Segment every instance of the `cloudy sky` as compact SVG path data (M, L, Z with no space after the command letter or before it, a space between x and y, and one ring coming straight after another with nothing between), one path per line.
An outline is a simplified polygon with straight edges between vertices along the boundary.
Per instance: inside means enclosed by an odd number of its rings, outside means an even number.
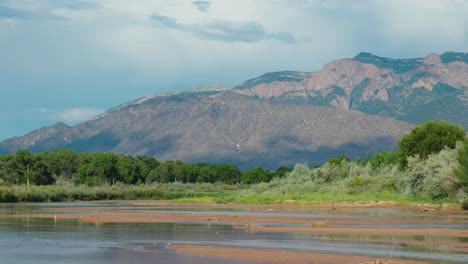
M468 52L468 0L215 0L211 1L165 0L0 0L0 139L21 135L36 128L61 121L73 125L118 104L153 93L214 84L235 84L266 72L284 70L316 71L320 69L323 64L336 59L352 57L362 50L379 55L396 58L424 56L431 52L441 53L448 50Z

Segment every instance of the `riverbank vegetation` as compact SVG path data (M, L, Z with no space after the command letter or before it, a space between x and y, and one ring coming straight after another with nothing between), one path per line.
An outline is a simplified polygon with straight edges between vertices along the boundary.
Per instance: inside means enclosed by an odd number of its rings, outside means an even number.
M0 157L0 198L1 202L136 199L177 199L181 202L270 204L289 203L301 204L314 203L389 201L400 203L450 203L459 201L463 208L468 209L468 142L463 129L445 122L430 122L415 128L400 140L398 150L391 152L385 152L369 157L352 160L346 157L339 157L330 160L321 166L312 168L305 164L297 164L293 170L282 168L272 172L258 167L242 173L237 167L226 164L215 165L203 163L191 165L180 161L169 161L161 163L154 158L146 157L130 157L106 153L102 154L77 154L67 150L48 153L32 154L26 151Z
M227 164L214 164L204 163L190 164L180 161L172 161L160 162L153 157L138 156L134 157L109 153L99 153L95 154L85 153L76 153L69 150L61 150L53 152L47 152L34 154L28 151L21 150L14 154L0 156L0 186L31 185L50 185L66 183L70 184L91 186L112 186L116 184L134 185L151 184L157 183L161 184L170 183L201 183L250 184L269 181L274 178L282 177L292 169L281 167L275 171L270 171L259 167L243 172L233 165Z

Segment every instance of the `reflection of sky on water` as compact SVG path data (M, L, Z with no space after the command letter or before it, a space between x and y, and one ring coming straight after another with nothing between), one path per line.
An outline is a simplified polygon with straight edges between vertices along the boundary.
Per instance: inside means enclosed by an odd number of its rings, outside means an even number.
M0 249L1 263L37 264L46 263L91 263L95 264L114 263L208 263L240 263L221 260L211 260L206 258L181 255L167 248L168 243L203 245L231 246L252 248L289 249L304 251L357 254L384 258L389 256L414 259L431 260L441 263L462 263L467 258L464 254L447 252L444 248L431 245L412 245L385 243L366 243L365 239L390 239L400 240L411 239L421 241L438 241L433 237L363 236L270 233L249 233L223 225L196 224L84 224L77 220L53 219L36 219L32 217L22 217L20 218L0 218ZM0 213L26 213L32 215L40 210L43 204L2 204L0 208ZM215 208L212 213L219 214L236 214L288 216L295 212L248 212L246 208L231 208L225 211L221 208ZM169 208L165 207L150 209L146 206L141 211L185 212L205 214L213 208ZM466 225L460 224L446 225L425 223L419 224L400 225L401 228L425 228L429 227L466 229ZM128 203L74 203L76 207L101 206L109 207L122 206L132 206ZM327 215L317 212L300 210L300 217L311 215L322 217ZM407 213L409 212L389 211L380 211L379 215L384 218L396 213ZM465 238L440 238L444 241L468 243ZM342 241L332 238L349 238L362 239L358 242ZM46 207L61 207L71 205L66 203L51 204ZM353 215L368 220L369 215L360 210L361 215ZM294 225L305 227L306 223Z

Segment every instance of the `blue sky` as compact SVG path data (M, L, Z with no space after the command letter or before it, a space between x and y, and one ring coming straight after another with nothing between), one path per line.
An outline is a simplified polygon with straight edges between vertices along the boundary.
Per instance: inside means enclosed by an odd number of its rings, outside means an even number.
M34 129L60 121L73 125L118 104L153 93L214 84L235 84L266 72L284 70L317 71L328 61L355 56L361 50L393 58L424 56L431 52L441 53L450 50L468 52L468 0L234 0L194 1L182 0L0 0L0 140L24 134Z

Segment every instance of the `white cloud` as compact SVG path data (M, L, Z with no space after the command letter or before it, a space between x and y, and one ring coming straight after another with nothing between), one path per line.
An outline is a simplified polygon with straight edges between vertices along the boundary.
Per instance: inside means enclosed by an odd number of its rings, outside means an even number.
M51 120L64 122L70 124L78 123L87 120L104 112L104 110L100 109L84 107L78 107L76 108L72 108L60 110L55 110L44 108L38 109L42 113L47 113Z
M422 56L430 52L441 52L445 50L460 50L468 46L468 0L368 0L353 1L345 0L243 0L229 1L141 0L135 1L119 0L55 1L30 1L21 2L11 1L9 7L36 13L42 11L65 18L63 20L31 22L24 21L17 25L0 27L7 41L3 41L0 33L0 54L8 68L34 75L61 73L65 75L94 67L98 71L110 72L131 71L135 72L135 81L181 86L181 73L184 81L203 79L207 85L210 75L213 83L225 83L234 79L239 81L267 71L288 69L309 71L318 70L324 63L343 57L350 57L361 51L368 51L385 56L403 57L408 56ZM201 4L209 6L209 12L201 12L195 7ZM28 35L32 40L24 44L23 35ZM11 19L13 12L4 12ZM232 77L226 79L228 71Z

